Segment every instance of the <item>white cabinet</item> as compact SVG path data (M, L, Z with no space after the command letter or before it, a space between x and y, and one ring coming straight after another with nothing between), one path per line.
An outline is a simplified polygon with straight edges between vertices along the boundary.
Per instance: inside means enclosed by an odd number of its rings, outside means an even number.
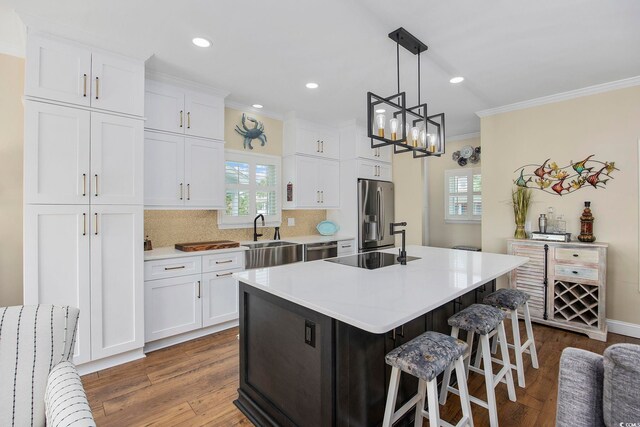
M340 165L338 161L299 155L295 155L284 158L283 163L283 194L286 194L286 187L290 181L293 186L293 197L291 201L285 201L283 205L285 209L320 209L337 208L340 204Z
M346 240L342 240L337 242L338 246L337 254L340 256L351 255L356 253L356 246L355 239L350 239Z
M147 80L145 92L145 109L147 116L146 129L178 133L193 136L219 140L224 140L224 98L209 94L196 92L153 80Z
M24 186L25 202L32 204L133 204L141 204L143 191L142 151L143 125L141 120L33 101L25 101L25 139Z
M383 147L371 148L371 139L367 137L367 132L365 127L358 125L355 121L351 121L342 125L339 132L340 136L341 160L348 160L356 158L366 159L379 162L392 163L393 147L389 146Z
M340 140L337 132L330 128L317 124L294 118L289 118L284 123L284 135L283 154L286 156L296 154L300 154L336 160L340 158Z
M105 52L95 51L88 47L57 39L38 35L30 35L27 45L27 52L25 88L25 95L33 97L139 116L144 116L144 63L140 61Z
M239 318L238 317L238 281L232 277L233 273L242 269L229 271L206 273L202 275L202 299L203 327L210 326Z
M387 163L366 160L358 159L357 164L358 178L388 181L392 181L392 169L391 164Z
M95 206L91 207L90 247L91 271L91 352L93 360L140 348L144 345L143 314L141 309L143 305L143 264L143 210L141 206Z
M63 206L47 205L26 205L24 215L24 304L41 304L70 305L81 309L73 360L76 365L91 360L90 327L90 246L89 213L88 206L67 205Z
M181 207L185 206L212 209L224 208L224 144L218 141L187 138L180 136L146 131L144 139L144 147L145 168L144 172L145 192L145 206Z
M197 274L149 281L145 281L145 341L149 342L197 329L202 327L201 292L201 274Z

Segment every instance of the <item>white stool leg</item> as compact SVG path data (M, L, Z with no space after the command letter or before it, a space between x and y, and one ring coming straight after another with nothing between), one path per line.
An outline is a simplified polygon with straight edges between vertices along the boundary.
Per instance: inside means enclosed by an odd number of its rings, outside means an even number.
M469 368L471 357L473 346L473 341L475 334L473 331L468 331L467 334L467 342L466 340L468 347L468 355L463 356L463 363L465 367L465 374L468 379L469 375Z
M397 397L401 372L399 368L393 366L391 374L389 389L382 426L385 427L392 427L392 421L395 410L396 399Z
M443 406L446 402L448 394L448 387L450 383L451 374L452 368L450 365L444 372L439 399L439 403ZM451 337L457 338L459 333L459 328L455 327L452 327Z
M418 395L420 396L420 400L417 402L415 414L414 427L423 427L423 414L426 397L426 391L427 383L423 380L419 380L418 391Z
M489 414L490 424L491 427L497 427L498 425L497 409L494 386L494 379L491 360L490 345L489 339L487 335L480 335L480 343L482 354L484 361L484 371L487 395L487 402Z
M492 354L496 354L497 351L498 337L497 335L494 335L492 342L491 352Z
M440 427L440 421L438 400L437 379L434 379L426 383L427 389L428 410L430 427Z
M529 309L528 302L525 302L524 309L524 313L525 323L527 334L527 339L531 341L529 348L532 364L535 369L538 369L539 367L536 348L531 321Z
M508 390L509 399L514 402L516 401L516 396L515 389L512 372L507 343L505 330L503 321L498 326L498 334L499 338L502 357L503 366L507 368L505 376L506 381Z
M516 361L516 367L518 379L518 384L520 388L525 388L525 381L523 361L523 349L521 345L521 341L520 336L518 315L517 310L511 310L510 313L511 318L513 335L514 343L514 350Z
M463 416L462 417L467 419L466 425L470 427L473 427L473 418L471 410L471 406L470 401L467 384L467 378L465 375L465 370L469 368L467 364L466 368L463 362L463 357L459 357L455 362L456 374L458 381L458 389L460 393L460 398Z
M482 356L482 352L480 348L477 348L476 355L475 359L474 366L479 369L481 365Z

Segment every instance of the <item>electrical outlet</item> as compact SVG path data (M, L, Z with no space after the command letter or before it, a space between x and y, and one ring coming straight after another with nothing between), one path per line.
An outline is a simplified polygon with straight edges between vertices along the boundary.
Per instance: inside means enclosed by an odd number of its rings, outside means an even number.
M287 225L290 226L295 226L295 218L287 218Z

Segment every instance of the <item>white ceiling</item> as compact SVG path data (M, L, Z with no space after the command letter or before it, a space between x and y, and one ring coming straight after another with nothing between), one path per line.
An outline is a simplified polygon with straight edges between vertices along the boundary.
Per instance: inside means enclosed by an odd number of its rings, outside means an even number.
M23 18L42 29L109 49L136 55L152 55L147 64L149 69L180 76L230 91L229 100L246 105L262 103L268 111L281 114L292 110L309 119L334 122L366 116L366 91L389 95L395 92L395 45L386 35L401 25L430 46L422 61L422 96L429 104L430 112L446 112L448 136L471 133L480 130L476 111L640 75L640 0L547 0L525 1L501 0L325 0L321 1L295 0L182 0L0 0L0 50L24 42L11 11L14 7ZM416 99L416 58L401 50L402 86L411 102ZM207 37L214 43L210 49L195 48L190 41L193 36ZM457 74L467 78L461 85L451 85L447 80ZM321 86L313 92L303 86L312 80Z

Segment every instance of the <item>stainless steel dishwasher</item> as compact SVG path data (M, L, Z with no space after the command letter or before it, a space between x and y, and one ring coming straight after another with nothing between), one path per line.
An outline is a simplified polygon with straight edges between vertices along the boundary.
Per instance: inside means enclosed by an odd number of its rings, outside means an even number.
M304 262L318 260L328 258L337 257L337 250L338 248L337 241L331 241L329 242L306 244L305 247L305 255Z

